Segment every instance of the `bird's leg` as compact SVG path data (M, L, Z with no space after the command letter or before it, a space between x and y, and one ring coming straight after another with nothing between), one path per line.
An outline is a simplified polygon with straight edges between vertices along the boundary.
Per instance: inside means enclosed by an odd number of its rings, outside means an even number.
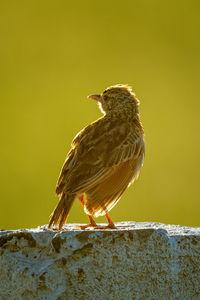
M102 226L103 225L98 225L93 228L96 229L117 229L113 222L107 212L105 215L108 221L108 225Z
M89 227L97 227L97 225L95 221L93 220L92 216L88 215L87 215L90 221L90 224L89 224L82 226L76 226L84 230L85 229ZM79 197L79 201L80 201L83 207L84 207L85 203L83 197L83 195Z
M84 208L84 206L85 204L83 195L78 198Z
M90 223L86 225L81 226L77 226L77 227L82 229L83 230L89 227L92 227L96 229L116 229L116 227L108 214L107 212L105 215L108 221L108 225L104 226L97 225L93 218L91 218L93 217L87 214L88 217L90 221ZM83 195L78 198L84 208L85 204L84 200Z
M107 219L109 224L104 228L116 229L116 227L108 214L107 212L105 215Z

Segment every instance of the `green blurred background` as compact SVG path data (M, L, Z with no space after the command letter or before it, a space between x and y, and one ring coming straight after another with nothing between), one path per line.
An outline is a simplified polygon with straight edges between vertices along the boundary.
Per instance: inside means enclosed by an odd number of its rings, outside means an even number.
M110 214L114 221L134 220L139 221L153 221L194 226L199 226L200 206L199 160L200 148L199 130L200 110L199 88L200 84L200 35L199 1L160 1L156 0L120 1L64 1L0 1L0 8L0 102L0 142L1 187L0 192L0 228L9 229L35 226L47 223L50 215L58 200L54 192L57 179L66 155L70 148L71 141L78 131L101 115L96 103L86 98L88 94L101 92L110 85L120 83L130 83L141 102L140 111L145 130L146 150L145 162L139 178L125 193L120 201ZM77 200L69 216L68 222L89 222L80 204ZM100 217L96 222L104 222L106 218Z

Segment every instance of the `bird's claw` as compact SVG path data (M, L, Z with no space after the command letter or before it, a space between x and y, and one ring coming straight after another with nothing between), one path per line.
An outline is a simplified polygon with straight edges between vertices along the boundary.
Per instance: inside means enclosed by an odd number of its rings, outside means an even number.
M96 229L117 229L117 227L113 224L109 224L104 226L98 225L95 227L93 228Z
M98 225L86 224L88 225L82 225L76 226L76 228L80 228L81 230L85 230L86 228L91 227L96 228L94 227Z
M105 225L90 224L86 224L88 225L82 225L76 226L76 228L80 228L81 230L85 230L87 228L92 227L94 229L101 229L99 230L106 229L117 229L117 228L114 224L110 224L103 226Z

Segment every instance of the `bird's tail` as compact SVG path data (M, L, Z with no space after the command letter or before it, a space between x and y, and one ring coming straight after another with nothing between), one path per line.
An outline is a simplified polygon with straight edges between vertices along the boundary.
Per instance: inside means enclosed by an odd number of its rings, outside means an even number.
M68 216L70 210L75 199L75 195L71 195L64 193L62 193L60 200L57 206L54 210L50 217L48 228L51 228L52 224L53 226L57 226L58 225L60 231L62 228L62 227L66 220Z

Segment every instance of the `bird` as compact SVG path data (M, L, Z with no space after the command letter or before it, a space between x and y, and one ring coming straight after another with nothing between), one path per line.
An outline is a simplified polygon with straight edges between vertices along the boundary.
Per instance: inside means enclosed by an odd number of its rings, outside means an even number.
M98 119L84 128L77 134L73 140L71 149L67 155L66 159L60 173L56 186L56 193L59 197L59 202L50 217L48 228L55 227L61 230L66 221L72 206L77 197L80 201L89 219L89 224L79 227L84 230L88 227L100 228L95 222L94 218L105 215L109 224L101 228L117 229L115 225L108 214L108 213L117 203L126 189L130 186L139 175L144 159L145 153L144 130L140 119L139 108L140 103L133 92L131 87L126 84L118 84L109 87L104 90L102 94L93 94L88 96L89 99L96 100L103 115Z

